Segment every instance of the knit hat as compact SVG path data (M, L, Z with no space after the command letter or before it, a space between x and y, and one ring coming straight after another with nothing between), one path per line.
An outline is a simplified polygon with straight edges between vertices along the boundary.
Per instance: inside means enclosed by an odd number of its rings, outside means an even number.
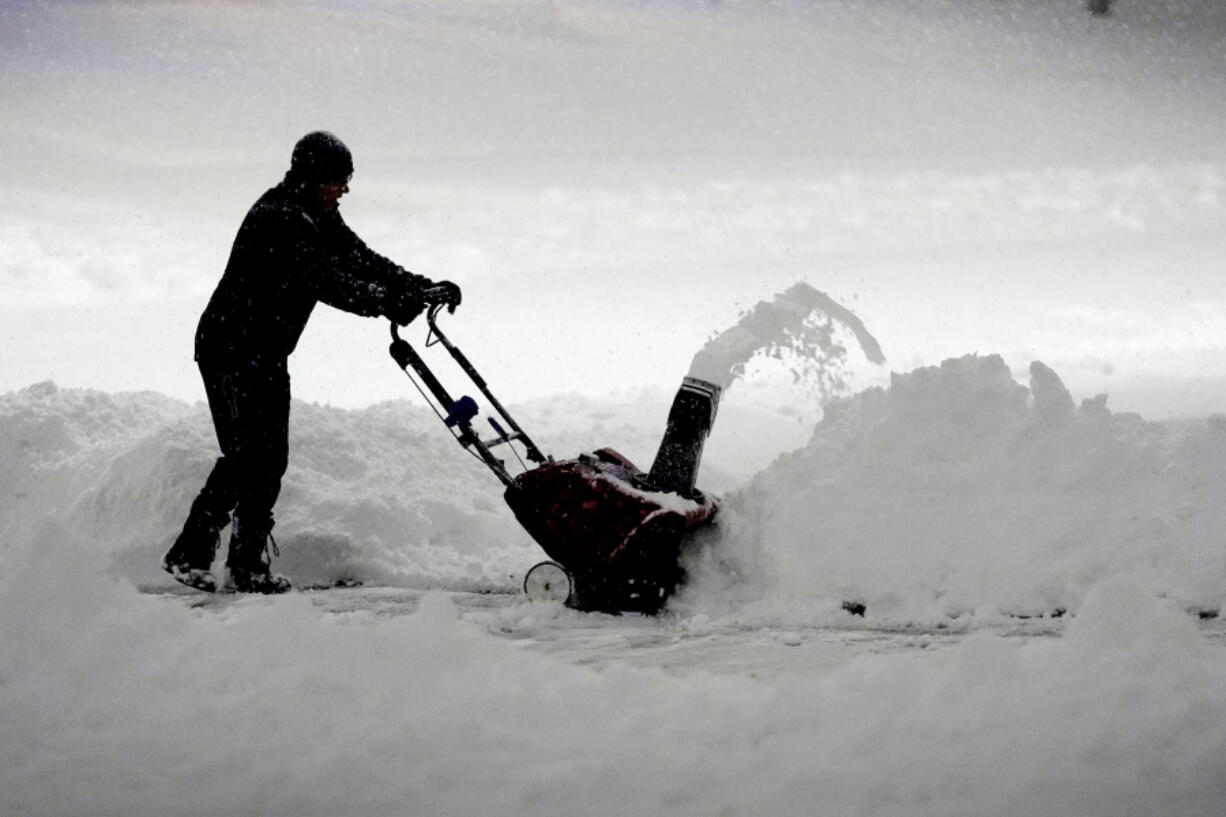
M304 182L323 183L345 179L353 173L353 165L351 153L342 141L330 132L316 131L303 136L296 144L293 150L291 162L290 175Z

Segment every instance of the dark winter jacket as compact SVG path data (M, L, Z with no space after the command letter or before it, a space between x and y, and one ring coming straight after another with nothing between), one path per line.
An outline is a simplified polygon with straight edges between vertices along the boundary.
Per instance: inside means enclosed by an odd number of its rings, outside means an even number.
M200 319L195 340L196 359L243 361L255 365L283 362L293 350L317 301L367 317L394 313L405 297L413 298L432 282L409 272L368 248L346 225L337 210L326 211L289 178L265 193L251 208L240 227L223 276Z

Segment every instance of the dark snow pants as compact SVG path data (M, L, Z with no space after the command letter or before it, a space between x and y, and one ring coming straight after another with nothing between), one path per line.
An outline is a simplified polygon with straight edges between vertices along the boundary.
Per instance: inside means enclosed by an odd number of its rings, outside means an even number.
M221 453L192 507L187 526L206 531L219 531L232 517L240 522L243 532L258 536L272 531L273 509L288 462L288 426L290 406L290 383L285 360L259 363L216 361L203 357L198 361Z

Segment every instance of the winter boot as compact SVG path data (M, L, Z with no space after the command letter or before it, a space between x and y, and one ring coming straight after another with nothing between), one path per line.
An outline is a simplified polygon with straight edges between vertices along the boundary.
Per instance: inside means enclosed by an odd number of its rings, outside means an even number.
M289 591L292 587L290 580L283 576L271 572L270 548L274 555L280 555L270 532L257 529L245 531L236 518L232 531L227 562L232 586L236 592L245 593L279 594Z
M220 529L203 524L193 523L190 519L162 561L162 568L175 579L184 585L206 592L215 592L217 588L216 581L211 571L211 566L219 543Z

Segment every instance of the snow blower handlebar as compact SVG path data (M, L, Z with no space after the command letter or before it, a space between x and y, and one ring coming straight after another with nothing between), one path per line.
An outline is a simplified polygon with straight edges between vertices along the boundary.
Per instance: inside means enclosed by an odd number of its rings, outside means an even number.
M442 408L435 410L463 447L471 449L507 487L513 487L514 481L503 462L491 453L491 448L517 440L524 446L527 459L539 464L549 461L495 397L483 379L464 355L439 328L436 319L444 304L439 303L430 305L427 312L428 332L426 347L439 343L444 347L510 429L509 433L493 415L487 418L497 437L483 441L472 426L472 421L480 411L474 398L466 395L457 400L453 399L416 350L399 336L399 328L395 322L391 322L392 343L389 352L398 365L407 372L411 368Z

